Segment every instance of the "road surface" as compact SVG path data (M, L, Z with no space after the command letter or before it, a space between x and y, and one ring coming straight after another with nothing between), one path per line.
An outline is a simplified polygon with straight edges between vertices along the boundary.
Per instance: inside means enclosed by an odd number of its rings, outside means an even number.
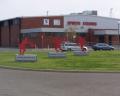
M45 72L27 71L14 70L4 69L0 69L0 96L120 96L120 73L65 73L49 72Z

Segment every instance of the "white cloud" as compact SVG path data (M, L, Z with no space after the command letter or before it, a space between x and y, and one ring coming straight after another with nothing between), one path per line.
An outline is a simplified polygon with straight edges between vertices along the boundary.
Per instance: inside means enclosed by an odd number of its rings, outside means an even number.
M110 10L110 8L113 8L113 12L112 12L114 17L119 18L120 18L120 10L119 12L120 7L120 5L119 7L120 2L119 0L115 0L115 2L114 2L111 0L1 0L0 5L0 19L7 18L9 18L19 16L23 16L42 15L46 15L46 12L49 11L49 15L70 14L68 13L80 12L86 10L98 10L99 15L105 16L109 16Z

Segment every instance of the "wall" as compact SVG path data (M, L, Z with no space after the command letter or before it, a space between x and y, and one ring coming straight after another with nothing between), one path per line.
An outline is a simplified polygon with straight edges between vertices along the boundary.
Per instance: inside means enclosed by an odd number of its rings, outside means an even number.
M7 26L4 27L3 25L1 28L1 46L4 47L9 47L10 43L10 41L9 34L10 36L9 31L9 27Z
M63 16L50 16L46 17L26 17L25 19L25 17L21 19L21 29L30 29L33 28L31 29L36 28L63 28L64 27L63 23L64 25L64 20ZM60 20L60 25L54 25L54 19ZM48 22L50 24L46 25L48 24L44 25L44 20L47 19L49 20L45 22Z
M1 22L1 34L0 35L1 47L17 47L19 43L18 43L19 41L20 27L19 23L20 25L19 19L15 19L17 18L13 19L7 20Z
M19 34L20 32L19 25L13 25L11 26L10 27L10 32L11 32L10 36L11 40L10 45L12 47L17 47L19 43Z
M81 15L77 14L79 15L68 15L64 16L64 27L67 28L68 26L68 22L72 21L75 22L80 22L80 25L78 25L78 29L75 31L80 32L87 32L88 29L118 29L118 23L119 19L116 19L104 17L95 16L85 15Z

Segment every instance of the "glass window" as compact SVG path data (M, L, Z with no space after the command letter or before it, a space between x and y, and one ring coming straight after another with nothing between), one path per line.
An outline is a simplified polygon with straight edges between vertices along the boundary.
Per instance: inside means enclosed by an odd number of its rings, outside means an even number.
M61 25L60 19L54 19L54 25L57 26Z

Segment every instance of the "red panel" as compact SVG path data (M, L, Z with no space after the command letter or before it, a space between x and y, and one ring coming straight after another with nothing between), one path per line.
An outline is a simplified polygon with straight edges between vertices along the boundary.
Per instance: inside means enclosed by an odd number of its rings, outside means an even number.
M21 21L21 29L25 29L34 28L42 28L40 27L47 28L63 28L64 26L64 20L63 16L48 16L50 17L46 16L48 17L30 17L22 18ZM56 19L60 20L60 25L59 26L57 25L58 26L54 25L54 20ZM44 19L49 19L49 25L44 25Z
M74 21L68 21L68 25L80 25L80 22Z
M90 26L96 26L98 24L95 22L83 22L83 25Z

